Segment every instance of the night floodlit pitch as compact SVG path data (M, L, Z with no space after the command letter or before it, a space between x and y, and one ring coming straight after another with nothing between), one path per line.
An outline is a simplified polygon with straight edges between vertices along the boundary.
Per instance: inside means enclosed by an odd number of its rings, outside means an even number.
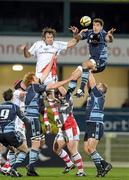
M62 174L62 172L63 168L38 168L37 171L38 172L40 176L38 177L28 177L26 176L26 172L25 168L21 168L23 169L19 169L19 172L23 174L24 175L23 177L19 177L19 180L32 180L30 179L37 180L56 180L56 178L60 179L61 180L74 180L80 178L78 179L92 180L99 179L95 177L96 172L95 169L96 168L85 168L85 172L87 172L87 176L85 177L77 177L75 176L76 170L73 170L67 174ZM109 173L107 176L101 178L101 179L114 180L129 180L129 172L128 168L113 168ZM8 180L12 180L12 177L0 175L0 179Z

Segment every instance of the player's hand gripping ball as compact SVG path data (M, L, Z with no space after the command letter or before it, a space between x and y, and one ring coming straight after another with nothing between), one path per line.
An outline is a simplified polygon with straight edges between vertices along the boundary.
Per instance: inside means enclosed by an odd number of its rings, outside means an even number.
M84 27L86 27L90 25L91 23L91 18L88 16L83 16L80 20L80 24Z

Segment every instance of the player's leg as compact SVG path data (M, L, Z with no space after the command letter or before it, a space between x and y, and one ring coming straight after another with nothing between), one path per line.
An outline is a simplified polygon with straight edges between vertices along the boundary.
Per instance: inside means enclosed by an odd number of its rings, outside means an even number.
M71 95L75 89L77 85L77 80L81 77L82 71L82 66L78 66L74 72L72 74L76 77L74 79L70 81L68 85L68 89L66 94L66 98L68 101Z
M2 159L2 152L1 154L3 146L0 142L0 171L1 171Z
M59 132L55 138L53 145L53 150L66 164L66 166L63 172L63 173L67 173L72 169L74 168L74 165L69 156L67 152L63 149L66 145L66 143L67 139L65 137L61 131L60 134Z
M103 134L103 124L94 122L96 123L89 122L91 123L87 123L86 127L86 131L84 139L84 151L90 156L94 163L96 167L97 171L97 175L96 175L97 177L101 176L105 176L105 174L106 174L104 169L105 169L103 164L105 163L106 166L106 162L102 157L97 151L96 148L98 144L98 143L101 138Z
M3 167L1 168L7 169L7 171L8 173L11 165L11 168L14 164L15 163L17 154L13 147L11 147L8 152L7 155L7 160ZM26 136L26 132L25 125L23 122L24 121L22 121L17 117L15 121L15 131L19 133L20 133L20 135L23 139L23 141L27 148Z
M12 150L9 149L8 153L7 154L7 160L4 166L2 167L7 166L8 168L8 160L11 167L14 165L14 164L16 160L16 152Z
M10 174L11 172L11 176L16 177L14 176L18 177L23 176L18 172L17 171L17 167L19 167L21 163L25 160L27 152L28 152L28 148L24 142L23 143L23 139L20 133L13 131L15 132L5 133L4 137L5 135L5 139L8 145L13 147L17 149L18 149L17 157L15 163L13 165ZM11 149L12 151L12 148Z
M7 159L5 163L2 167L1 169L2 169L3 174L9 174L11 168L14 164L16 160L16 155L15 151L13 147L10 147L7 153Z
M29 118L31 119L31 145L32 143L31 148L29 152L29 164L27 166L27 171L28 169L27 174L29 176L38 176L37 172L35 170L35 165L38 159L40 145L41 137L41 128L40 124L39 117L33 117Z
M56 103L54 98L55 94L54 96L54 90L50 90L52 91L47 92L47 100L50 107L53 113L54 117L54 121L58 123L59 119L59 114L57 106L56 108Z
M86 83L88 82L89 74L89 70L95 70L96 66L96 63L94 59L89 59L91 60L85 60L87 61L83 62L82 67L83 69L82 70L81 83L80 87L77 91L76 96L79 97L83 96L84 95L84 91Z
M50 107L53 113L55 122L57 122L59 119L59 114L58 109L55 105L54 94L54 90L51 90L47 92L47 100ZM44 84L47 85L50 83L55 83L57 81L53 76L51 72L50 72L47 77L44 81ZM36 73L36 77L38 77L40 79L42 75L42 73ZM46 117L47 119L47 116Z
M67 147L71 155L75 165L76 165L76 166L78 170L79 171L75 174L78 176L85 176L86 174L84 173L83 164L82 158L79 152L78 151L79 138L79 134L80 134L78 126L76 124L76 128L75 125L72 129L71 127L72 136L69 132L69 134L67 134L69 141L67 143Z
M25 159L28 152L28 148L25 142L23 140L23 143L18 147L17 148L18 151L17 152L16 160L13 166L12 167L13 169L17 169L18 166L19 168L19 166L24 160Z
M0 172L5 175L10 171L11 167L9 159L8 160L8 156L7 154L7 159L4 165L2 167L2 152L4 147L0 142Z

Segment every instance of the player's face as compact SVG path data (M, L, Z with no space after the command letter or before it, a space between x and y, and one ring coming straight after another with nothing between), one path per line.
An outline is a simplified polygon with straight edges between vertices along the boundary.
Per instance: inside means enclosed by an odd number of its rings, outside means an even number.
M54 40L53 34L49 33L46 33L45 35L45 39L44 40L47 45L52 45Z
M99 22L94 22L93 25L93 29L94 33L99 33L102 29L103 28Z

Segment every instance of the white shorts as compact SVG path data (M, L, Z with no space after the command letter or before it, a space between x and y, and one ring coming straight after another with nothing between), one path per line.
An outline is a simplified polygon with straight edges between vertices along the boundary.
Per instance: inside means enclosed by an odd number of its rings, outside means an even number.
M21 119L20 120L18 116L15 121L15 131L16 131L20 132L23 136L24 139L26 139L26 132L25 125Z
M74 136L73 131L73 129L72 128L66 129L68 130L58 132L58 133L55 138L55 140L65 140L67 142L71 140L74 141L78 141L81 139L79 138L80 132L78 126L77 128L77 132Z
M96 61L94 59L90 59L90 60L93 64L96 68Z
M80 65L76 68L79 69L82 73L83 69L81 65Z
M48 84L53 82L53 83L57 81L58 80L57 75L53 77L51 73L52 72L50 72L47 77L44 81L44 84L47 85L48 85ZM40 79L42 77L43 73L41 72L38 73L37 71L35 74L36 77Z

